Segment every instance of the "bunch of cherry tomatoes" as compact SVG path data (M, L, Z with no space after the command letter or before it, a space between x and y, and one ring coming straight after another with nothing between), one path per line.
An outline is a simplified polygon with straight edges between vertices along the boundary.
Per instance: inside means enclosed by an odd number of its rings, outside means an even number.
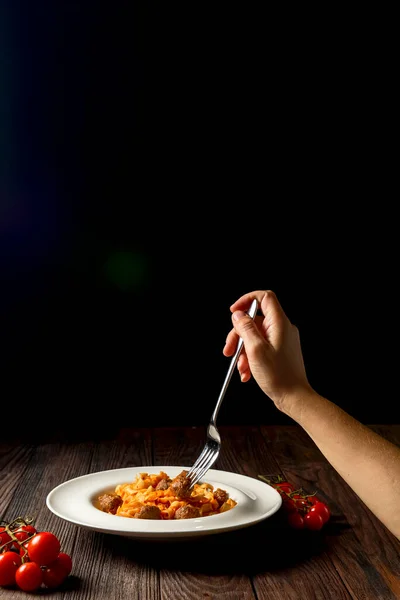
M21 590L28 592L33 592L44 586L48 588L56 588L62 584L72 570L72 560L70 556L61 550L60 540L53 533L46 531L38 531L33 525L33 519L19 517L10 523L2 522L0 526L0 586L9 587L17 586Z
M273 487L280 493L282 500L282 506L286 516L288 524L295 529L321 530L324 525L328 522L331 516L330 510L326 503L317 498L316 494L307 494L302 488L297 489L280 475L265 477L261 475L258 477Z

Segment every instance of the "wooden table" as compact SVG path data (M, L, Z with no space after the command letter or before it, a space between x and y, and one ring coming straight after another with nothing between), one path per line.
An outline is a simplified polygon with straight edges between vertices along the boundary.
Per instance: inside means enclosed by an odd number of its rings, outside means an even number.
M106 435L93 431L86 435L59 434L56 440L42 438L40 442L21 431L25 441L16 439L0 442L1 495L0 514L7 522L20 515L35 514L37 529L53 531L61 539L62 549L73 557L73 571L61 588L37 595L55 599L110 600L116 599L143 600L255 599L292 600L332 599L395 600L400 598L400 542L378 521L332 468L306 434L297 425L281 426L220 427L223 444L216 468L255 477L281 473L297 486L317 494L328 503L332 513L331 521L319 532L292 530L284 522L282 510L263 522L237 531L175 542L135 540L91 531L64 521L51 513L45 503L46 496L57 485L71 478L97 471L140 465L190 465L204 444L205 432L203 427L115 430ZM395 443L400 444L400 425L372 427ZM0 599L17 600L33 597L22 591L0 588Z

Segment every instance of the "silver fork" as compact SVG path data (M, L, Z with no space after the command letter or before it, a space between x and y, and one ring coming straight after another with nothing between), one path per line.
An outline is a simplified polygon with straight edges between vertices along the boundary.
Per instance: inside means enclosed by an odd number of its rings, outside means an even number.
M185 477L190 479L190 489L204 477L205 473L210 469L217 459L219 455L221 446L221 439L216 424L218 413L230 381L234 370L238 361L243 345L243 339L239 338L237 349L232 359L219 396L213 413L207 428L207 438L203 450ZM255 316L258 308L258 301L254 299L247 313L253 320Z

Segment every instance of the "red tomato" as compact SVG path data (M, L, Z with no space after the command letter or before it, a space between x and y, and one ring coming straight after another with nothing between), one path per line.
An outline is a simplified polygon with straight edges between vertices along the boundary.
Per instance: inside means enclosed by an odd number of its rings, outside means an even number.
M67 575L69 575L72 569L72 561L71 557L67 554L63 552L60 552L55 562L62 564L65 569L67 573Z
M37 529L34 526L30 525L26 525L22 527L24 528L23 529L27 531L32 534L37 533Z
M297 510L296 507L295 502L289 498L287 497L285 498L283 498L283 502L282 503L283 509L287 512L293 512Z
M295 504L296 508L301 510L302 508L303 510L307 509L308 505L307 501L303 498L297 498L299 499L295 499Z
M290 493L294 491L294 486L288 482L280 482L276 484L277 489L289 494Z
M310 512L317 512L322 518L324 524L329 520L331 515L330 511L328 507L325 503L318 501L310 508Z
M0 546L7 543L8 542L12 539L8 533L6 531L5 527L1 526L0 529Z
M37 533L37 532L36 528L31 525L22 525L24 526L20 527L18 531L22 530L23 531L27 532L29 536L33 535L33 534Z
M40 567L37 563L33 562L27 562L18 567L15 575L15 579L16 583L20 589L27 592L36 591L41 585L43 581L43 576L42 571Z
M320 501L315 495L311 495L313 496L307 496L307 499L309 503L313 505L314 504L315 504Z
M60 551L60 542L54 534L50 532L39 532L28 542L28 555L30 560L36 563L40 566L47 566L56 560Z
M25 559L26 562L29 558L28 554L27 554L29 542L26 543L20 546L19 551L19 555Z
M14 548L19 551L22 543L38 531L32 526L28 525L20 527L16 532L15 530L14 534L17 539L19 543L14 542Z
M22 543L27 540L28 537L30 537L30 535L28 532L24 531L18 531L14 532L14 534L17 539L20 543ZM15 547L19 547L18 544L14 543Z
M49 588L57 588L65 580L68 575L67 571L63 563L58 561L58 559L49 566L44 569L43 574L43 583Z
M313 512L309 511L304 517L304 524L307 529L314 530L320 530L323 526L324 523L322 518L320 514L314 511Z
M303 529L304 527L304 520L302 515L298 512L290 512L288 516L288 524L292 527L296 529Z
M0 586L9 586L15 584L15 578L17 570L21 564L21 557L14 552L10 551L6 551L0 555Z

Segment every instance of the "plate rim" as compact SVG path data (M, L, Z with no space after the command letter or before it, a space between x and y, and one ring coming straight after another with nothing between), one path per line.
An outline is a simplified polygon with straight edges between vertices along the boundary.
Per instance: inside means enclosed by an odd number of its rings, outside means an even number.
M134 538L157 539L170 539L180 537L194 537L222 533L254 525L270 517L278 511L282 504L282 497L276 489L260 479L239 473L217 469L210 469L204 477L204 481L218 483L233 489L241 495L245 495L262 504L267 502L266 496L254 493L254 487L258 490L268 490L268 501L273 497L269 510L258 512L256 516L233 520L232 517L241 513L232 513L237 507L218 515L213 515L190 520L192 527L188 527L188 520L182 520L162 521L163 531L157 528L161 521L141 520L131 519L101 512L93 503L93 496L108 487L113 487L115 483L109 484L100 484L100 480L114 478L119 484L129 481L139 472L157 473L163 471L169 474L168 470L180 472L191 467L172 465L140 465L102 470L77 476L60 483L49 491L46 497L46 506L54 515L77 526L95 531ZM57 509L54 505L54 499L68 487L78 486L81 481L88 482L89 489L79 498L89 512L98 511L99 523L93 523L74 517ZM233 480L232 484L219 480L227 478ZM130 472L130 476L124 479L122 474ZM218 518L218 524L214 525L214 518ZM118 525L125 522L125 528ZM136 528L139 524L139 529L132 528L133 523ZM128 522L131 527L127 527Z

